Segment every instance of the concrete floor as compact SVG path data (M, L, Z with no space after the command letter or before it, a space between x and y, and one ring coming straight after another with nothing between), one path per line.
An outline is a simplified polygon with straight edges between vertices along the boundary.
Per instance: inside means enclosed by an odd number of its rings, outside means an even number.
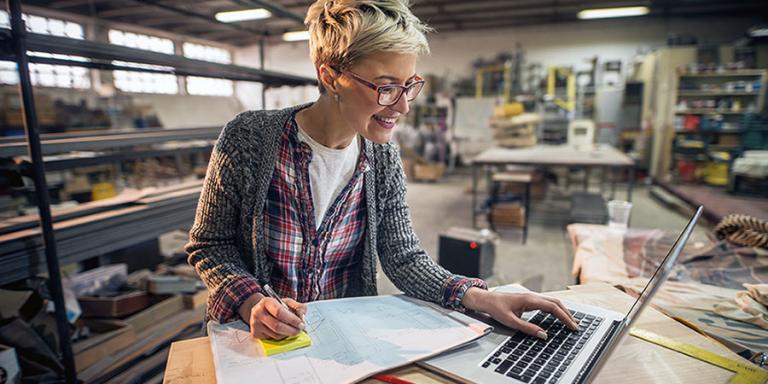
M540 201L534 201L531 212L528 240L526 246L521 243L522 231L517 229L504 230L500 232L501 241L496 253L494 275L487 280L490 285L501 285L524 281L531 290L542 291L561 290L574 283L571 271L573 257L571 243L565 230L568 220L570 203L564 188L549 187L547 199ZM456 173L446 176L438 183L425 183L409 182L407 198L415 230L424 248L433 259L437 258L438 234L454 226L471 227L471 194L467 192L472 178L467 170L461 170ZM647 186L635 185L633 196L633 208L630 226L638 228L658 228L673 231L681 231L689 218L666 207L651 198ZM379 294L389 294L399 292L379 268ZM618 186L616 198L626 199L626 188ZM479 217L477 222L485 226L485 220ZM593 183L593 191L597 192L597 183ZM573 189L582 189L580 184Z

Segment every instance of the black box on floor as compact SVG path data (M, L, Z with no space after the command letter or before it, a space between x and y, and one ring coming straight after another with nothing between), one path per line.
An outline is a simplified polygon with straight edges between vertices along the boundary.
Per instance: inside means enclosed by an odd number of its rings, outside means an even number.
M471 277L486 278L492 276L495 257L495 245L498 238L496 234L486 229L478 230L455 227L439 235L438 254L438 261L440 265L453 273Z
M606 224L608 217L606 203L601 195L583 192L574 192L571 196L571 202L570 219L572 223Z

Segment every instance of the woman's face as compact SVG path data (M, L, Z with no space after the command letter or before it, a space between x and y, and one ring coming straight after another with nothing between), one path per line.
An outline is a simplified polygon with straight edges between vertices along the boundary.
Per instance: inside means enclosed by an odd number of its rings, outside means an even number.
M392 106L381 106L378 102L379 93L365 85L348 73L339 74L336 82L342 118L346 120L348 125L368 140L382 144L390 141L396 122L400 116L409 113L409 103L405 94ZM365 80L379 86L390 84L409 85L415 78L416 55L387 52L379 52L365 56L346 70Z

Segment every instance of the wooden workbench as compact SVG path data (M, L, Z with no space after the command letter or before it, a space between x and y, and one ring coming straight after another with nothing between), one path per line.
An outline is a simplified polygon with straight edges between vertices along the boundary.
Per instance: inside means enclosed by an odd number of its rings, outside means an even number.
M524 148L510 148L494 147L485 150L471 160L472 164L472 227L477 228L477 214L482 211L478 210L477 195L479 177L478 170L485 169L486 179L490 181L488 172L493 169L502 170L509 165L516 165L533 166L538 168L557 167L561 166L583 168L587 171L584 181L584 191L588 191L589 171L593 168L611 169L612 173L610 199L614 198L616 186L615 170L627 170L627 200L631 202L635 176L635 164L634 160L614 147L604 144L598 144L589 148L578 148L564 144L562 145L540 145Z
M726 383L733 374L728 371L633 337L628 337L615 351L598 377L595 383ZM172 343L165 372L164 384L215 384L215 374L209 342L207 336L194 339ZM676 340L695 345L728 358L746 361L728 349L697 333L651 308L647 308L636 326ZM635 299L608 285L602 284L589 284L580 286L572 286L569 290L548 293L549 295L574 301L596 305L621 312L626 312ZM450 379L428 372L414 364L389 372L397 376L416 383L454 383ZM365 383L380 383L369 379Z

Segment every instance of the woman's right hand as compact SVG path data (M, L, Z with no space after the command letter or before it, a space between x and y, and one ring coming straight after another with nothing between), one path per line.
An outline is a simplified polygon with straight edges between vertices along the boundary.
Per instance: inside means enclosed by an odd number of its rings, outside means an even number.
M305 325L302 319L306 313L306 305L289 298L282 299L291 310L287 310L276 300L258 293L251 296L241 304L239 311L242 320L250 326L251 335L256 338L263 339L267 338L276 340L295 335L304 329ZM298 313L301 317L297 316Z

